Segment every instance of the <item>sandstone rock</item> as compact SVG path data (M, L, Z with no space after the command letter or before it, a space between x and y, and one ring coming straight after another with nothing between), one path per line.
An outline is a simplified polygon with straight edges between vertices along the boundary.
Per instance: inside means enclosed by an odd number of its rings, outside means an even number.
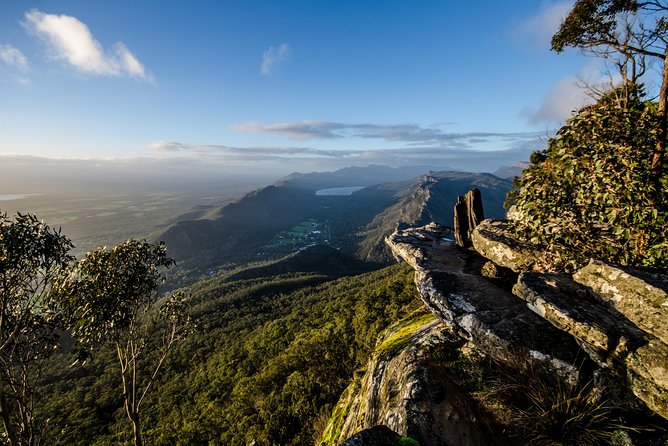
M432 312L451 326L454 332L475 344L478 349L500 361L516 367L546 368L568 379L577 375L576 365L583 359L582 349L601 367L599 376L608 376L608 394L620 395L619 402L634 407L629 390L652 410L668 420L668 279L662 275L653 275L629 268L616 267L599 262L592 262L573 276L528 271L541 254L530 247L514 241L504 222L486 220L473 232L473 245L480 253L497 264L522 273L513 291L528 304L476 274L469 274L470 265L479 264L471 251L460 250L444 240L437 226L399 231L385 240L397 256L415 267L415 280L422 299Z
M336 444L336 438L343 439L362 429L372 426L383 425L400 434L416 438L422 446L439 446L445 444L472 446L490 446L499 444L486 429L476 403L449 378L438 361L440 352L455 352L465 342L453 334L430 313L394 325L384 332L369 363L363 379L351 385L335 409L335 413L323 436L326 444ZM363 444L347 442L343 444Z
M640 328L652 334L665 343L668 343L668 277L661 275L653 275L631 268L613 266L599 261L594 261L574 274L573 278L578 282L590 288L602 299L606 301L627 318Z
M484 213L482 200L480 191L475 188L470 190L463 196L458 197L458 201L454 208L454 233L456 246L465 247L471 246L471 233L484 219Z
M578 339L581 345L600 366L614 366L610 361L623 360L631 349L636 348L644 343L644 333L623 319L615 317L605 305L595 299L584 286L580 285L564 274L525 272L520 275L512 293L526 301L532 310L555 326Z
M515 294L526 300L533 310L557 327L575 337L586 352L600 365L611 369L614 374L622 378L627 377L628 382L610 383L621 389L628 389L652 411L668 419L668 346L660 339L640 329L636 324L642 323L647 327L647 321L658 316L647 303L647 294L655 297L649 301L654 302L661 290L647 284L648 277L642 279L637 271L633 276L629 272L597 262L593 262L575 275L579 282L589 284L591 288L575 282L568 276L561 274L546 274L527 272L521 274L513 290ZM664 333L665 323L655 319L658 325L645 331ZM592 288L612 306L592 296Z
M668 346L656 338L650 338L647 344L632 352L627 359L627 370L631 389L635 395L647 405L650 409L668 420Z
M431 222L430 224L420 228L399 228L390 236L385 239L386 244L390 249L393 255L397 261L405 261L416 270L428 270L436 268L442 268L440 256L433 257L434 252L432 248L435 245L444 247L453 245L454 241L452 229Z
M483 277L465 272L467 263L476 253L457 249L452 243L443 241L438 226L398 231L386 240L396 256L404 259L416 269L415 281L422 299L431 311L452 327L455 332L474 343L483 352L502 362L515 366L540 369L545 368L568 379L574 379L578 370L574 365L580 349L572 337L557 329L529 309L524 302L503 289L499 288Z
M516 272L531 270L536 263L541 253L535 247L521 242L515 239L509 229L507 221L493 220L488 219L483 221L476 227L471 236L474 249L480 254L490 260L499 265L510 269Z

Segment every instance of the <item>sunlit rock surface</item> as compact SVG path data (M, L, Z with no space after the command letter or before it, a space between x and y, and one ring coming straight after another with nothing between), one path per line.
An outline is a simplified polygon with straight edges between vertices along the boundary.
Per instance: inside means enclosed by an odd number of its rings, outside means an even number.
M483 221L476 227L471 236L473 246L478 253L494 262L498 265L508 268L516 272L531 270L537 262L540 253L536 248L521 242L515 239L509 229L507 221L487 219Z
M524 299L532 310L561 330L575 337L580 344L599 365L606 367L614 367L616 361L623 361L630 349L636 349L645 343L645 334L631 323L611 312L605 304L597 300L587 288L573 281L570 275L550 273L525 272L520 275L513 289L514 294Z
M500 288L481 276L466 271L467 261L476 253L459 249L443 234L448 233L446 228L431 224L424 227L397 231L387 238L386 242L396 257L404 260L415 268L415 281L421 297L429 309L461 336L471 341L482 351L500 361L514 366L546 368L572 380L577 374L576 360L580 350L573 338L556 328L528 308L526 304L511 293Z
M598 261L594 261L574 274L573 279L587 287L601 300L608 304L613 312L643 331L643 341L640 346L632 345L628 347L628 356L623 357L631 391L654 411L668 420L668 281L665 275L649 273L632 268L614 266Z
M651 274L632 268L614 266L598 261L593 261L573 275L574 280L590 288L599 297L607 302L619 312L640 328L655 336L665 343L668 343L668 275Z
M500 361L512 366L543 367L567 378L577 376L576 365L585 355L591 358L605 375L614 377L610 384L614 390L632 400L631 392L651 410L668 419L668 284L665 275L649 273L635 269L618 267L595 261L572 275L534 272L541 251L513 239L506 222L486 220L475 229L472 237L475 250L495 264L521 273L512 294L495 286L492 282L467 269L467 264L477 253L458 249L450 241L447 229L433 224L420 228L398 230L386 240L394 255L412 265L416 269L415 279L418 290L427 307L459 335L474 343L480 350Z

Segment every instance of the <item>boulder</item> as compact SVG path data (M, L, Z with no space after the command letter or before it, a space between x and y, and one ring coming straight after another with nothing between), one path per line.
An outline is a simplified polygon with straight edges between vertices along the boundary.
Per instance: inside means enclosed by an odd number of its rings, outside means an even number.
M664 418L668 420L668 346L655 338L649 338L647 344L630 353L626 360L627 372L631 389L636 396L645 403L647 407Z
M588 265L576 272L573 276L574 280L588 287L599 297L607 302L619 312L640 328L655 336L663 342L668 344L668 276L657 274L652 274L632 268L615 266L599 261L591 261Z
M587 288L573 281L571 277L566 274L527 272L520 274L516 284L513 288L513 293L526 301L530 309L561 330L575 337L580 344L599 365L612 368L614 361L624 360L630 349L636 349L645 342L645 336L643 332L622 318L615 317L608 307L593 297Z
M592 260L588 265L576 272L573 276L574 280L587 287L614 312L646 333L644 343L640 347L630 346L628 356L624 360L630 387L634 394L652 410L668 420L668 277L662 274L654 274L634 268L611 265L600 261Z
M393 432L417 439L421 446L439 446L445 444L473 446L489 446L506 444L496 439L486 425L486 421L476 402L456 385L448 376L442 361L443 356L455 356L464 341L450 332L447 327L430 314L420 314L391 326L382 334L362 379L352 383L334 410L334 415L323 435L323 444L336 444L354 433L371 426L383 425ZM345 445L374 443L349 443L360 436L356 434L346 441Z
M534 268L540 258L541 252L534 246L518 241L509 229L509 223L506 221L488 219L481 222L471 234L471 239L474 249L481 255L499 265L510 269L516 272L526 271Z

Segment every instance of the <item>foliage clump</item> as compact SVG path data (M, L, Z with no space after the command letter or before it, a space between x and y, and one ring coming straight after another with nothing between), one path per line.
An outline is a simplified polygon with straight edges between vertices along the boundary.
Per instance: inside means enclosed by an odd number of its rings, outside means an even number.
M499 389L501 398L505 398L513 418L517 421L515 435L533 445L550 446L568 445L573 446L589 446L611 444L613 438L629 437L626 431L635 429L627 425L613 406L600 395L590 383L569 383L559 379L547 379L531 373L520 373L519 378L515 383Z
M628 265L664 268L668 266L667 215L664 196L668 179L664 171L661 178L661 191L651 180L652 153L657 141L657 104L641 100L641 94L635 86L615 90L600 98L595 104L584 107L561 128L549 142L546 151L532 157L534 162L516 183L517 189L509 194L507 205L514 205L515 229L522 239L546 247L546 262L549 267L568 270L582 265L592 258Z

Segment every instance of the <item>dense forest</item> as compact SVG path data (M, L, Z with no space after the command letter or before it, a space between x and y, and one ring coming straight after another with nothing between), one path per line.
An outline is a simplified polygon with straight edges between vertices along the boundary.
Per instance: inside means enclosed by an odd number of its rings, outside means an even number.
M261 444L311 445L324 427L333 406L357 369L365 365L379 333L388 325L420 308L410 270L405 266L393 266L372 273L333 280L325 275L313 273L296 273L228 280L225 276L208 278L191 287L192 313L197 329L173 351L157 385L145 404L145 436L147 444L164 445L218 444L247 445L255 438ZM67 445L113 445L131 440L116 373L115 356L101 352L86 366L71 366L71 358L66 353L52 358L41 389L46 402L39 410L38 419L44 430L48 444Z

